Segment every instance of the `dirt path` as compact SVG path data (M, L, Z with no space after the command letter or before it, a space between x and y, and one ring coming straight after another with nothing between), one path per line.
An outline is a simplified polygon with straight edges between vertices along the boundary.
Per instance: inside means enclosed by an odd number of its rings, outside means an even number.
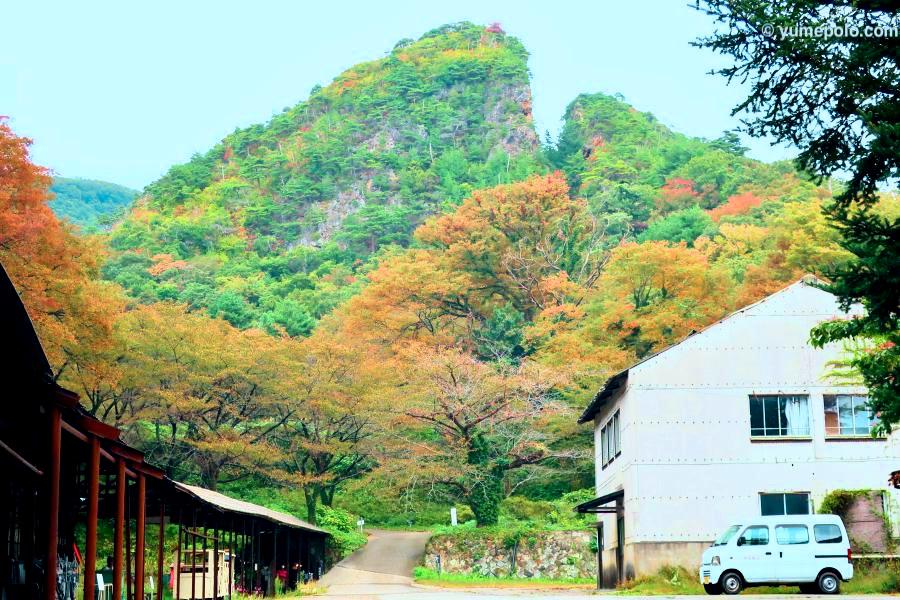
M328 590L326 595L330 597L351 597L357 600L376 597L383 594L405 594L415 591L410 587L413 568L418 564L424 552L425 546L430 536L430 532L405 532L381 530L371 530L368 544L336 565L320 581Z

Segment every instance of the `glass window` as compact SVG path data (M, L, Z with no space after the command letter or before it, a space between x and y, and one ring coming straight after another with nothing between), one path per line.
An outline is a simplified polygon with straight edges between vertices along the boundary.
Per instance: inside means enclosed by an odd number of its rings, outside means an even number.
M805 544L809 542L808 527L801 525L782 525L776 527L776 540L779 545L788 545Z
M751 436L771 437L784 436L810 436L808 396L802 395L754 395L749 398L750 406Z
M605 468L608 462L607 434L607 428L604 426L601 430L601 442L600 442L602 458L602 464Z
M713 544L715 546L721 546L727 544L733 536L737 533L741 526L739 525L733 525L724 532L720 536Z
M828 436L870 435L873 427L878 423L877 417L872 416L867 407L867 397L863 395L826 395L824 399L825 431Z
M621 453L621 441L619 423L619 412L617 411L607 422L605 426L601 428L601 440L600 440L603 468L611 462Z
M817 543L838 543L842 542L842 534L840 528L836 525L830 524L814 525L814 536Z
M803 514L810 514L809 496L808 493L761 493L760 498L761 516Z
M620 422L619 412L617 411L613 418L613 429L615 437L615 441L614 446L615 456L617 456L621 453L620 434L620 429L619 420Z
M765 526L753 526L747 528L741 536L738 543L740 545L748 545L752 546L767 545L769 542L769 529Z

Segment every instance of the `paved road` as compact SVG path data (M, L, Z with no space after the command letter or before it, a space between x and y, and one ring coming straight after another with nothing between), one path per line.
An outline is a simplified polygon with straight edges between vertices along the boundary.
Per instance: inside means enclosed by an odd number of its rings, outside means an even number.
M327 587L326 597L330 600L469 600L488 597L494 600L522 600L529 597L551 600L601 600L605 598L623 600L622 595L588 594L583 592L483 589L447 590L414 585L411 578L412 569L419 563L430 534L426 532L403 532L372 530L367 545L337 565L322 578L321 583ZM759 595L754 598L761 600L823 598L820 596L806 596L795 593L795 588L785 588L786 595ZM840 600L871 600L874 596L842 596ZM662 596L648 597L628 595L627 600L646 598L650 600L661 600ZM746 593L741 598L755 597ZM690 597L671 597L685 600Z

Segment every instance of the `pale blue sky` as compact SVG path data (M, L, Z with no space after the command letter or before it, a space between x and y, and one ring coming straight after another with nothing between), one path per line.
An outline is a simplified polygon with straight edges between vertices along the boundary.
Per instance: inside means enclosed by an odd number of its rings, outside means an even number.
M0 40L0 115L8 115L16 132L34 139L33 158L61 175L102 179L140 188L159 176L170 166L208 148L236 127L260 122L303 99L315 84L326 84L342 70L358 62L383 56L400 38L415 38L438 25L463 20L486 24L498 20L507 32L519 37L531 53L535 116L539 132L558 131L565 106L580 92L622 93L636 108L653 112L662 122L684 133L711 138L738 124L729 111L742 96L741 89L707 73L721 59L688 43L713 27L709 18L687 6L687 0L644 0L528 1L452 0L439 2L315 0L311 2L262 0L243 2L185 0L48 2L31 0L9 3L4 9L4 34ZM767 160L789 157L793 152L751 140L751 156Z

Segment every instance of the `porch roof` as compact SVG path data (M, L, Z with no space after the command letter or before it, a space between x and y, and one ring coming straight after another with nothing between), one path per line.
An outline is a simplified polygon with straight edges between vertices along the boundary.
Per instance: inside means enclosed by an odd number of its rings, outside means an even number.
M180 482L173 481L174 487L194 497L204 503L223 511L261 518L279 525L325 535L330 535L328 532L296 517L255 504L229 497L218 492Z
M576 512L584 514L591 513L602 513L615 512L615 508L603 506L611 502L624 499L624 490L617 490L617 491L609 493L578 505L574 509Z

